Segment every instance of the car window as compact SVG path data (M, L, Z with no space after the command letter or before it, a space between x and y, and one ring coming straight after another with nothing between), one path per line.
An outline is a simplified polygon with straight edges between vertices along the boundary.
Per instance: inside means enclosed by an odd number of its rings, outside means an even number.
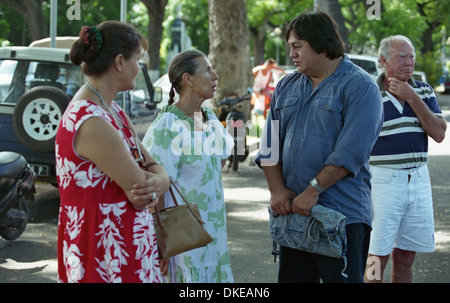
M69 63L50 62L26 60L0 60L0 103L16 104L19 99L26 91L35 87L44 86L51 86L59 88L65 92L70 96L74 95L82 85L84 81L80 67ZM145 69L141 68L136 79L136 84L134 89L130 91L131 104L126 109L124 106L123 93L119 93L114 100L125 110L132 111L135 105L144 106L151 101L149 87L147 83L149 75L145 75Z
M3 102L6 98L10 89L14 71L16 69L17 61L11 60L0 60L0 102Z
M83 78L84 78L81 71L80 67L70 64L59 64L59 77L56 81L64 84L65 88L65 92L72 97L84 83Z
M46 62L22 60L18 61L12 60L2 60L0 63L0 102L15 104L22 95L28 90L35 87L44 86L51 86L59 88L72 97L81 86L83 81L81 70L78 66L68 63Z
M377 70L376 63L372 61L354 58L350 58L352 62L359 66L365 70L371 75L376 76L378 76Z

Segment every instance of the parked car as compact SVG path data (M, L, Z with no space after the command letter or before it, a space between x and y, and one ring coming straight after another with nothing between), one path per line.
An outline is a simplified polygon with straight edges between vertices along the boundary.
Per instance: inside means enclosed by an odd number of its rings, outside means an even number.
M421 71L413 71L413 78L418 81L425 82L423 83L428 83L427 78L425 72Z
M71 98L84 83L84 78L79 66L73 65L69 58L69 48L24 47L0 47L0 127L0 151L13 151L23 155L38 176L38 180L56 184L54 145L55 137L60 120ZM155 90L150 80L145 64L141 64L141 69L136 80L136 86L133 90L119 93L115 100L129 116L135 125L138 135L142 138L159 111L156 105L161 99L161 89Z
M347 54L350 60L354 63L362 68L371 76L375 79L383 72L383 69L378 66L378 58L375 56L365 55L351 54Z
M162 101L157 104L157 108L161 110L164 106L168 105L169 96L170 90L172 86L169 79L168 74L165 74L162 76L154 82L154 86L156 87L160 87L162 92ZM178 94L176 94L175 99L176 102L178 98Z
M444 93L446 94L450 94L450 76L446 76L444 80L444 84L443 82L444 88Z

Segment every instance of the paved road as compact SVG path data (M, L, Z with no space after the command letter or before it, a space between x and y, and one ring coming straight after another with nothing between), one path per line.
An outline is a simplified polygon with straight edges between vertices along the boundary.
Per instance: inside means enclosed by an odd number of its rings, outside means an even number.
M248 166L248 160L240 166L238 173L224 173L224 183L227 208L228 233L231 261L236 282L245 283L271 283L277 281L277 271L278 263L274 263L271 253L272 243L268 233L268 219L267 210L269 195L263 174L256 166ZM38 213L34 222L29 224L24 234L18 240L10 242L0 239L0 283L11 282L44 283L56 283L56 235L59 198L57 189L48 184L38 186ZM450 282L449 253L450 249L450 126L449 124L445 141L438 145L430 141L430 161L429 165L433 188L436 229L436 252L427 254L418 254L414 268L414 282ZM450 95L438 95L438 99L449 123L450 124ZM386 277L390 276L388 267Z

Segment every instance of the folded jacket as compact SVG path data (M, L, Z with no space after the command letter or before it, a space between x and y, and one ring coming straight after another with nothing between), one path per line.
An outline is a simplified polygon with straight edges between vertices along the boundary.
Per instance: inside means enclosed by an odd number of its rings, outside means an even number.
M270 220L269 218L270 233L275 242L282 246L336 258L343 258L345 266L343 272L345 271L347 262L346 257L347 246L346 231L346 226L347 218L339 212L325 207L317 203L311 210L311 216L302 216L298 214L280 215L274 214L269 206Z

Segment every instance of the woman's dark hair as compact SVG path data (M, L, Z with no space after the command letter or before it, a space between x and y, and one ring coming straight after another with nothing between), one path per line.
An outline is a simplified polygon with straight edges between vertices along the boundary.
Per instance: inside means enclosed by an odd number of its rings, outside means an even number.
M104 73L114 61L117 55L122 54L127 60L131 58L133 54L141 48L146 52L148 45L144 38L132 25L117 21L105 21L96 26L89 27L85 26L82 28L79 35L81 37L71 46L70 58L74 65L82 65L83 73L89 76L98 76Z
M287 42L292 32L297 39L308 41L311 47L319 53L325 52L326 56L331 59L335 59L344 55L345 45L338 31L337 25L333 18L323 12L313 12L311 13L305 13L298 16L288 25L286 33L286 40Z
M181 93L182 87L181 83L183 74L187 73L191 75L195 75L196 71L200 64L194 59L201 57L207 57L204 53L198 50L186 50L176 55L172 60L169 67L168 74L171 85L172 83L169 95L169 100L168 104L172 105L174 101L175 94L174 90L179 94Z

